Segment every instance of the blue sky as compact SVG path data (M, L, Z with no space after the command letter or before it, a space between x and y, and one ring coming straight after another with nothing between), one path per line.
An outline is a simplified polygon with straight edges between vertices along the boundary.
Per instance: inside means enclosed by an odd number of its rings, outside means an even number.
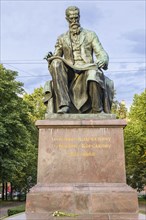
M145 85L146 66L145 68L146 54L145 41L146 37L145 26L145 16L146 4L145 0L122 0L83 1L65 1L21 0L1 0L1 41L0 58L5 67L9 69L16 70L19 74L18 80L24 83L24 87L27 93L32 93L34 89L44 85L45 81L51 79L47 67L47 63L43 58L48 51L54 51L54 47L57 37L68 30L68 26L65 17L65 10L68 6L75 5L80 8L81 18L80 22L82 27L96 32L104 48L108 53L110 58L109 69L103 73L114 81L116 92L116 99L119 101L125 100L127 108L131 105L134 94L139 94L144 91Z

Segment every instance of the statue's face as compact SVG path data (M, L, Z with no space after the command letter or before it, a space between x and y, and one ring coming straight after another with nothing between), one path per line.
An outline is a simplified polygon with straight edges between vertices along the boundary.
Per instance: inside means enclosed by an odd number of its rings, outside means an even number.
M69 11L69 14L67 18L66 18L69 23L69 26L72 28L78 28L80 26L79 21L80 17L79 16L78 11Z

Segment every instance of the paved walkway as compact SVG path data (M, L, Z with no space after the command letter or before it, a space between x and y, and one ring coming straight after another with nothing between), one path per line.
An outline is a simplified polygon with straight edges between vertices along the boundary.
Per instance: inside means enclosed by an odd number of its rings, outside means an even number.
M26 220L26 218L25 213L21 213L21 214L16 215L12 217L6 218L4 219L7 220ZM146 215L140 214L139 215L139 220L146 220Z
M7 218L4 219L7 220L26 220L26 218L25 213L20 213L22 214L18 214L14 216L11 216Z

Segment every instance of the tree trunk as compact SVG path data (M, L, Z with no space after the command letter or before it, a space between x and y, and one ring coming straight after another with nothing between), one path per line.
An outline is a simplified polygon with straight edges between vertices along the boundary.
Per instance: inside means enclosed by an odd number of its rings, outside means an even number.
M12 182L11 184L10 182L11 186L10 199L13 200L13 187Z
M5 183L3 181L2 186L2 201L4 201L5 197L4 193L5 189Z
M8 186L6 181L5 188L6 200L7 202L8 197L7 192L7 188Z
M19 192L18 197L18 201L21 201L21 192Z

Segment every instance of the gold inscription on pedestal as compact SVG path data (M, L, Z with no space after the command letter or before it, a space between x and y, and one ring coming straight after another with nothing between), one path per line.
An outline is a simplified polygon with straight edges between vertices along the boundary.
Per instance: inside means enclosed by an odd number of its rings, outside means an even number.
M75 142L79 141L83 142L94 141L110 141L111 139L111 137L105 136L101 136L97 137L75 137L77 138L71 137L57 137L53 138L53 141L57 141L70 142L77 141Z
M101 144L103 143L99 144L93 144L95 145L83 144L79 145L71 144L66 145L64 144L58 144L58 146L56 147L60 148L64 149L63 148L67 149L74 148L80 148L81 150L81 148L85 149L92 148L100 148L98 149L103 148L110 148L110 145L108 144L103 144L105 143Z
M77 156L89 157L96 156L96 153L94 152L70 152L69 151L68 156L76 157Z
M100 136L96 137L61 137L57 137L53 138L54 144L54 146L58 148L63 150L64 149L69 150L69 153L67 150L67 155L73 157L80 156L87 157L91 157L96 156L95 148L96 149L109 149L111 146L111 137L107 136ZM77 149L78 151L76 152L75 150ZM74 152L73 150L74 148ZM71 150L73 151L70 151Z

